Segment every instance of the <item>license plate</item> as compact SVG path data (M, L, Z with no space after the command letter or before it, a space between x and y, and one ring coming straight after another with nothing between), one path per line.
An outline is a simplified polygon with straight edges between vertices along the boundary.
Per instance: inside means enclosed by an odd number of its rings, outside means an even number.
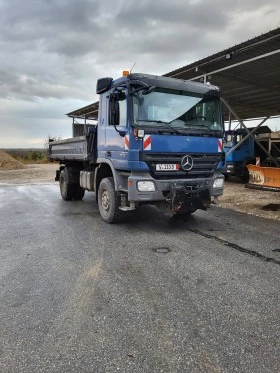
M179 164L156 164L156 171L174 171L179 170Z

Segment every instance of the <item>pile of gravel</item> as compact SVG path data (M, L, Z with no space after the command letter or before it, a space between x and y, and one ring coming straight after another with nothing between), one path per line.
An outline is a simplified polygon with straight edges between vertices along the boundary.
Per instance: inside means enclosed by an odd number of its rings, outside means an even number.
M0 148L0 169L5 170L11 170L22 169L26 167L20 162L2 150Z

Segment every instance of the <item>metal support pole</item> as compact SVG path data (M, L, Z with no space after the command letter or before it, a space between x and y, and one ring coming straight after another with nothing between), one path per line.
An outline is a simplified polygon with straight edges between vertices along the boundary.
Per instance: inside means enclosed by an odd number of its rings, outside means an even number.
M205 103L203 103L203 106L202 111L203 109L202 115L203 117L207 116L205 114ZM205 73L203 78L204 80L204 84L208 83L207 82L207 76Z
M85 115L84 129L84 134L85 136L87 131L86 130L86 117Z
M277 166L275 167L279 167L279 164L275 158L271 156L271 155L263 146L254 136L252 136L260 126L268 119L269 119L269 116L264 119L255 129L250 132L247 128L243 121L241 119L224 98L221 98L221 100L224 104L231 112L238 121L244 128L247 133L247 134L242 140L242 141L237 144L238 146L233 147L227 154L227 155L231 153L249 137L251 136L254 138L253 139L258 145L265 153L274 163Z
M226 155L227 157L230 154L239 147L242 143L246 141L250 136L254 138L255 141L254 135L253 137L254 134L257 130L269 117L267 117L259 123L252 131L249 131L249 134L248 134L237 144L231 149L230 150Z

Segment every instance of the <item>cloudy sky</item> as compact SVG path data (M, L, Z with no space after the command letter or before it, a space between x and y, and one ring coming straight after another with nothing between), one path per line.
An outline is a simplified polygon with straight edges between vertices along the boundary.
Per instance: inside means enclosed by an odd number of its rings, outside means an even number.
M105 76L119 77L124 69L130 69L136 61L134 72L154 73L160 75L173 70L278 27L280 18L280 0L101 0L0 0L0 148L29 147L42 147L47 136L71 137L71 120L65 117L66 113L96 101L95 87L97 78Z

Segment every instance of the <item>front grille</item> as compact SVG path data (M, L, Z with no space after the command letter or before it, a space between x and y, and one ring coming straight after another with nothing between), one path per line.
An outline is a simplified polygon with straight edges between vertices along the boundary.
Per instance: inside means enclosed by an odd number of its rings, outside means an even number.
M182 158L188 154L184 153L148 153L140 152L140 160L146 162L148 166L153 177L156 179L165 178L163 179L186 178L211 177L213 174L218 164L222 159L222 154L212 154L192 153L188 153L193 159L193 166L190 171L186 171L182 169L181 164ZM180 164L179 169L175 171L156 171L156 164Z

